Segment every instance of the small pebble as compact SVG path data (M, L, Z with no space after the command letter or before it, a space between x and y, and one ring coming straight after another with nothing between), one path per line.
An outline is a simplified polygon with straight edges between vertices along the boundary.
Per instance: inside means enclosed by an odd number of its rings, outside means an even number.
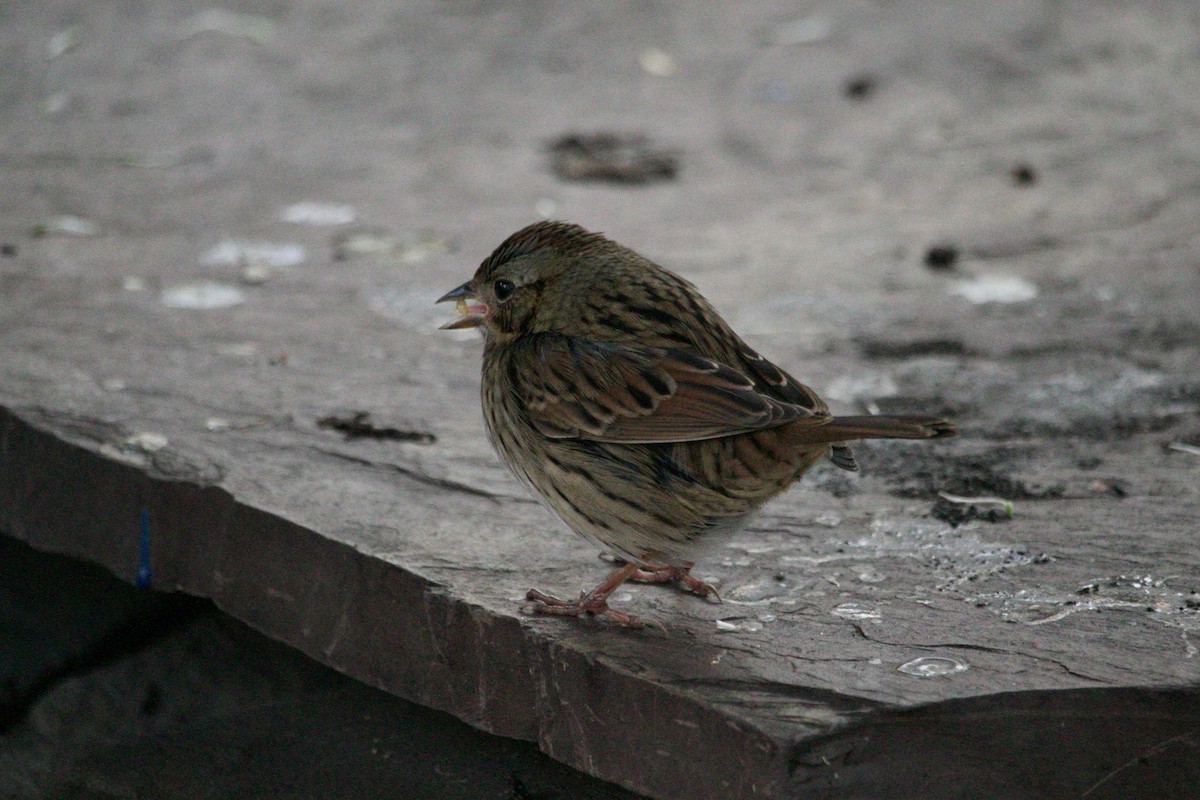
M356 217L356 211L352 206L345 204L322 203L311 201L305 201L290 205L283 209L280 214L281 220L288 223L318 226L330 226L347 224L354 221Z
M266 283L270 279L272 274L270 268L264 264L254 263L248 265L242 270L240 278L242 283L249 285L261 285Z
M403 236L398 243L396 254L403 263L410 264L419 264L436 256L451 252L454 248L454 241L450 238L431 231L419 231Z
M338 232L333 239L333 257L337 262L360 256L368 256L391 253L397 249L399 244L397 237L385 229L377 227L359 228Z
M849 79L843 87L843 94L847 97L854 100L865 100L875 91L875 82L873 77L862 75Z
M968 664L960 659L940 657L919 657L897 667L897 671L919 678L935 678L954 674L969 669Z
M676 61L670 54L658 48L650 48L641 52L638 59L640 65L645 72L656 77L669 77L677 71Z
M56 92L49 95L42 101L41 108L42 112L47 115L52 116L60 113L67 109L71 101L71 96L65 92Z
M79 237L91 237L99 234L99 226L90 220L72 215L59 215L48 220L44 227L45 233Z
M305 248L299 244L253 241L245 241L228 239L220 242L200 257L200 263L207 266L239 266L250 263L258 263L277 268L296 266L306 260L307 254Z
M1038 179L1038 175L1035 169L1031 165L1024 163L1019 163L1014 165L1011 171L1011 176L1015 185L1020 186L1031 186L1037 183Z
M755 632L763 630L763 624L757 620L745 620L738 623L735 623L724 620L717 620L715 621L718 632L732 632L736 631Z
M1127 496L1128 490L1124 482L1117 479L1107 478L1097 478L1090 482L1088 486L1089 491L1099 494L1108 494L1118 498Z
M270 44L276 38L278 25L271 17L255 14L246 14L219 8L209 8L191 15L178 24L178 35L181 40L204 34L220 34L245 38L258 45Z
M153 432L141 432L127 437L124 441L124 446L147 453L151 453L159 451L167 447L168 443L168 439L164 434Z
M561 179L568 181L603 181L621 184L643 184L655 181L676 179L679 171L679 160L675 152L656 146L646 135L608 132L568 133L558 137L548 145L550 168Z
M839 617L859 621L879 621L882 615L879 609L864 604L853 602L843 603L834 608L830 613Z
M940 271L953 269L958 259L958 249L951 245L942 244L930 246L925 253L924 260L925 265L931 269Z
M245 300L245 294L235 286L213 282L198 283L173 287L162 292L161 301L166 307L185 309L206 310L226 308L242 304Z
M215 352L219 355L229 357L249 360L257 357L259 353L259 348L257 344L253 342L235 342L219 345L215 348Z
M949 289L950 293L964 297L973 304L995 303L1008 304L1028 301L1034 299L1038 293L1036 285L1018 276L1002 275L983 275L972 279L959 281Z
M54 60L75 48L82 40L81 29L77 26L72 26L55 33L46 43L46 57L50 60Z
M811 16L790 21L765 31L761 37L764 44L782 46L817 43L826 39L830 36L833 27L830 18L821 16Z

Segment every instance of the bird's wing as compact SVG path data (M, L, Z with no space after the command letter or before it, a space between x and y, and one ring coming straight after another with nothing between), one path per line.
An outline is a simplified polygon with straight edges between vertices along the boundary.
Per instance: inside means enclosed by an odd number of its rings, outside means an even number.
M798 381L786 372L759 354L738 338L739 347L738 355L745 367L746 374L771 395L785 402L802 406L819 414L828 412L828 406L812 389Z
M524 337L514 342L509 375L534 427L550 438L576 438L615 443L659 443L702 440L773 427L805 418L815 426L826 423L830 416L758 393L752 380L736 370L687 350L642 347L605 342L588 342L560 334L547 333Z

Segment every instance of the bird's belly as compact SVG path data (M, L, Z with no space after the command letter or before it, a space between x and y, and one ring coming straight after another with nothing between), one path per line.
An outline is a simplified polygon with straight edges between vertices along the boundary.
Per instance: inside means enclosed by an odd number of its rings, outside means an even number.
M614 444L575 439L551 439L534 430L517 408L512 407L506 387L484 385L484 392L495 392L485 405L485 421L491 443L511 471L576 532L614 554L633 561L687 557L742 527L757 508L785 489L804 468L785 464L766 469L762 444L739 442L742 437L674 444Z
M625 560L695 560L694 554L741 527L761 503L751 499L729 496L706 486L680 470L663 470L662 459L669 456L670 445L611 445L575 440L543 440L538 443L536 459L512 458L501 449L501 455L517 475L576 532Z

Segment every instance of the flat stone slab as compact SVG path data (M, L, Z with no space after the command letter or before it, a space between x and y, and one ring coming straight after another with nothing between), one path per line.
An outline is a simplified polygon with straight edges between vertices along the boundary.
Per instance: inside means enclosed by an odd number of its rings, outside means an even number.
M0 537L0 630L4 643L0 672L0 797L101 797L125 800L147 795L162 800L303 796L333 800L393 800L398 797L427 797L451 800L561 796L589 800L638 800L642 798L549 759L528 742L482 734L446 714L418 706L344 676L250 629L194 596L137 589L92 564L36 551L8 537Z
M1195 180L1200 104L1200 40L1189 3L1068 10L1047 2L991 2L925 15L920 4L840 5L799 17L792 7L572 8L545 17L506 7L293 6L270 17L199 15L183 4L151 4L137 13L80 3L56 18L37 5L15 7L5 19L0 119L0 353L0 529L39 548L87 557L127 579L213 598L222 609L346 674L500 734L530 740L565 763L655 797L956 796L962 790L1118 797L1130 786L1195 787L1200 675L1200 454L1200 199ZM432 300L464 279L505 235L542 214L572 220L607 233L693 280L756 348L825 394L838 410L949 413L964 433L944 444L860 446L861 478L822 467L696 567L725 597L718 605L660 587L628 587L616 602L663 622L669 635L518 615L527 587L565 593L596 583L607 567L510 479L486 444L478 412L478 339L435 330L448 312ZM570 130L646 133L678 157L679 174L642 185L560 182L543 145ZM938 494L1012 501L1011 520L986 503L939 499Z

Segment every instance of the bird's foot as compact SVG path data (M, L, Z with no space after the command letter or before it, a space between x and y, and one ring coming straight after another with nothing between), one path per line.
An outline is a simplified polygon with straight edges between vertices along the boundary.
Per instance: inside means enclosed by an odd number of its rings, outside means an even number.
M665 565L651 565L640 567L631 575L630 580L643 583L662 583L675 582L682 583L686 589L700 597L713 597L720 603L721 598L714 586L691 575L692 564L685 562L683 566Z
M650 625L666 630L661 624L654 621L645 620L637 616L610 608L607 603L607 595L600 595L593 591L581 594L576 601L563 600L531 588L526 595L527 603L520 608L523 613L534 615L540 614L577 617L582 616L597 616L604 617L621 626L633 629L640 629Z

